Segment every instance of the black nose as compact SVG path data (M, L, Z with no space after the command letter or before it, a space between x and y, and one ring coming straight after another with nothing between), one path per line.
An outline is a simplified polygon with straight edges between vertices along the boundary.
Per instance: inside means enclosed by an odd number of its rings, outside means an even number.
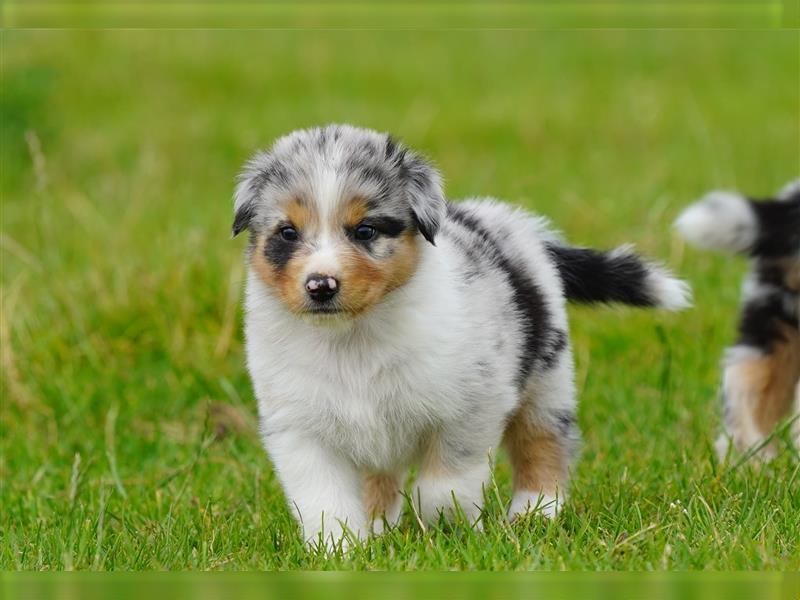
M324 302L330 300L337 294L339 287L337 279L331 276L314 273L308 277L305 286L308 294L311 299L316 302Z

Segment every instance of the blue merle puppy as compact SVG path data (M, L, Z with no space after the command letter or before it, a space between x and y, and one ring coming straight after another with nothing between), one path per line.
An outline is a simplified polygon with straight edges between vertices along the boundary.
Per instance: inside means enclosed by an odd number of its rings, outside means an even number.
M781 421L800 412L800 327L798 319L800 312L800 179L787 185L776 197L759 201L731 192L713 192L685 210L676 222L676 227L687 240L701 247L751 256L751 267L743 285L743 298L736 342L727 350L722 383L725 433L719 438L717 449L722 459L727 455L731 444L739 451L755 449L759 458L773 458L777 452L776 443L767 439ZM793 436L796 444L800 439L800 418L794 423Z
M289 133L245 165L235 195L233 234L249 229L248 274L245 303L247 363L258 401L263 440L307 542L335 543L347 529L359 537L396 521L401 512L401 491L410 466L420 467L412 495L424 520L451 515L457 503L470 519L478 519L490 470L489 456L505 441L513 465L514 493L509 512L512 518L535 510L552 517L564 502L570 465L579 437L575 419L576 403L566 306L568 300L678 309L688 306L688 287L659 267L637 257L627 248L604 252L568 246L541 218L492 199L446 201L440 173L425 159L386 134L345 125L333 125Z

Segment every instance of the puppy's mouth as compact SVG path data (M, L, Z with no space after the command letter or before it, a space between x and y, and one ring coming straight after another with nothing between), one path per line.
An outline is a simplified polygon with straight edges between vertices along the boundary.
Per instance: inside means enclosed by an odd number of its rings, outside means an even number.
M313 326L326 328L348 326L353 322L353 316L347 311L340 306L334 305L324 305L320 306L306 306L298 315L300 319Z
M307 307L304 311L305 314L312 315L334 315L345 314L345 312L342 308L334 306L314 306L310 307Z
M346 315L347 312L341 304L337 301L339 299L335 299L325 302L306 302L302 307L300 313L305 316L317 316L321 317L330 316L339 316Z

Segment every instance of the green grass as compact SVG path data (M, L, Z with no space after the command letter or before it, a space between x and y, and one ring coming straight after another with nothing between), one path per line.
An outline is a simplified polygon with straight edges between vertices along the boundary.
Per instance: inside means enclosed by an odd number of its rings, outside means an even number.
M683 205L708 189L721 186L768 194L799 171L798 33L790 31L282 31L153 31L81 32L7 31L2 34L2 399L0 569L800 569L800 488L797 457L789 450L760 470L744 464L718 465L711 448L719 426L716 388L720 353L732 338L743 263L692 251L672 236L668 225ZM608 308L572 311L585 443L573 480L571 501L558 521L505 524L502 504L509 500L509 473L502 457L488 499L485 533L456 528L420 530L411 517L391 533L343 555L326 556L304 550L257 434L254 398L244 369L240 303L243 240L229 240L233 176L250 152L293 128L332 121L350 122L394 132L435 159L446 176L451 197L491 193L550 216L573 242L607 248L628 241L668 263L695 286L697 308L676 316Z

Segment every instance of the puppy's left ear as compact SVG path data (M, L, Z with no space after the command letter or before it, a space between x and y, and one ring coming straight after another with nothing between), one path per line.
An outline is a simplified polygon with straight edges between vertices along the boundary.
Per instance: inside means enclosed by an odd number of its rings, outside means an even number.
M435 237L446 214L446 203L441 175L426 159L410 152L406 152L403 158L402 165L402 172L413 217L420 232L427 241L435 246Z

